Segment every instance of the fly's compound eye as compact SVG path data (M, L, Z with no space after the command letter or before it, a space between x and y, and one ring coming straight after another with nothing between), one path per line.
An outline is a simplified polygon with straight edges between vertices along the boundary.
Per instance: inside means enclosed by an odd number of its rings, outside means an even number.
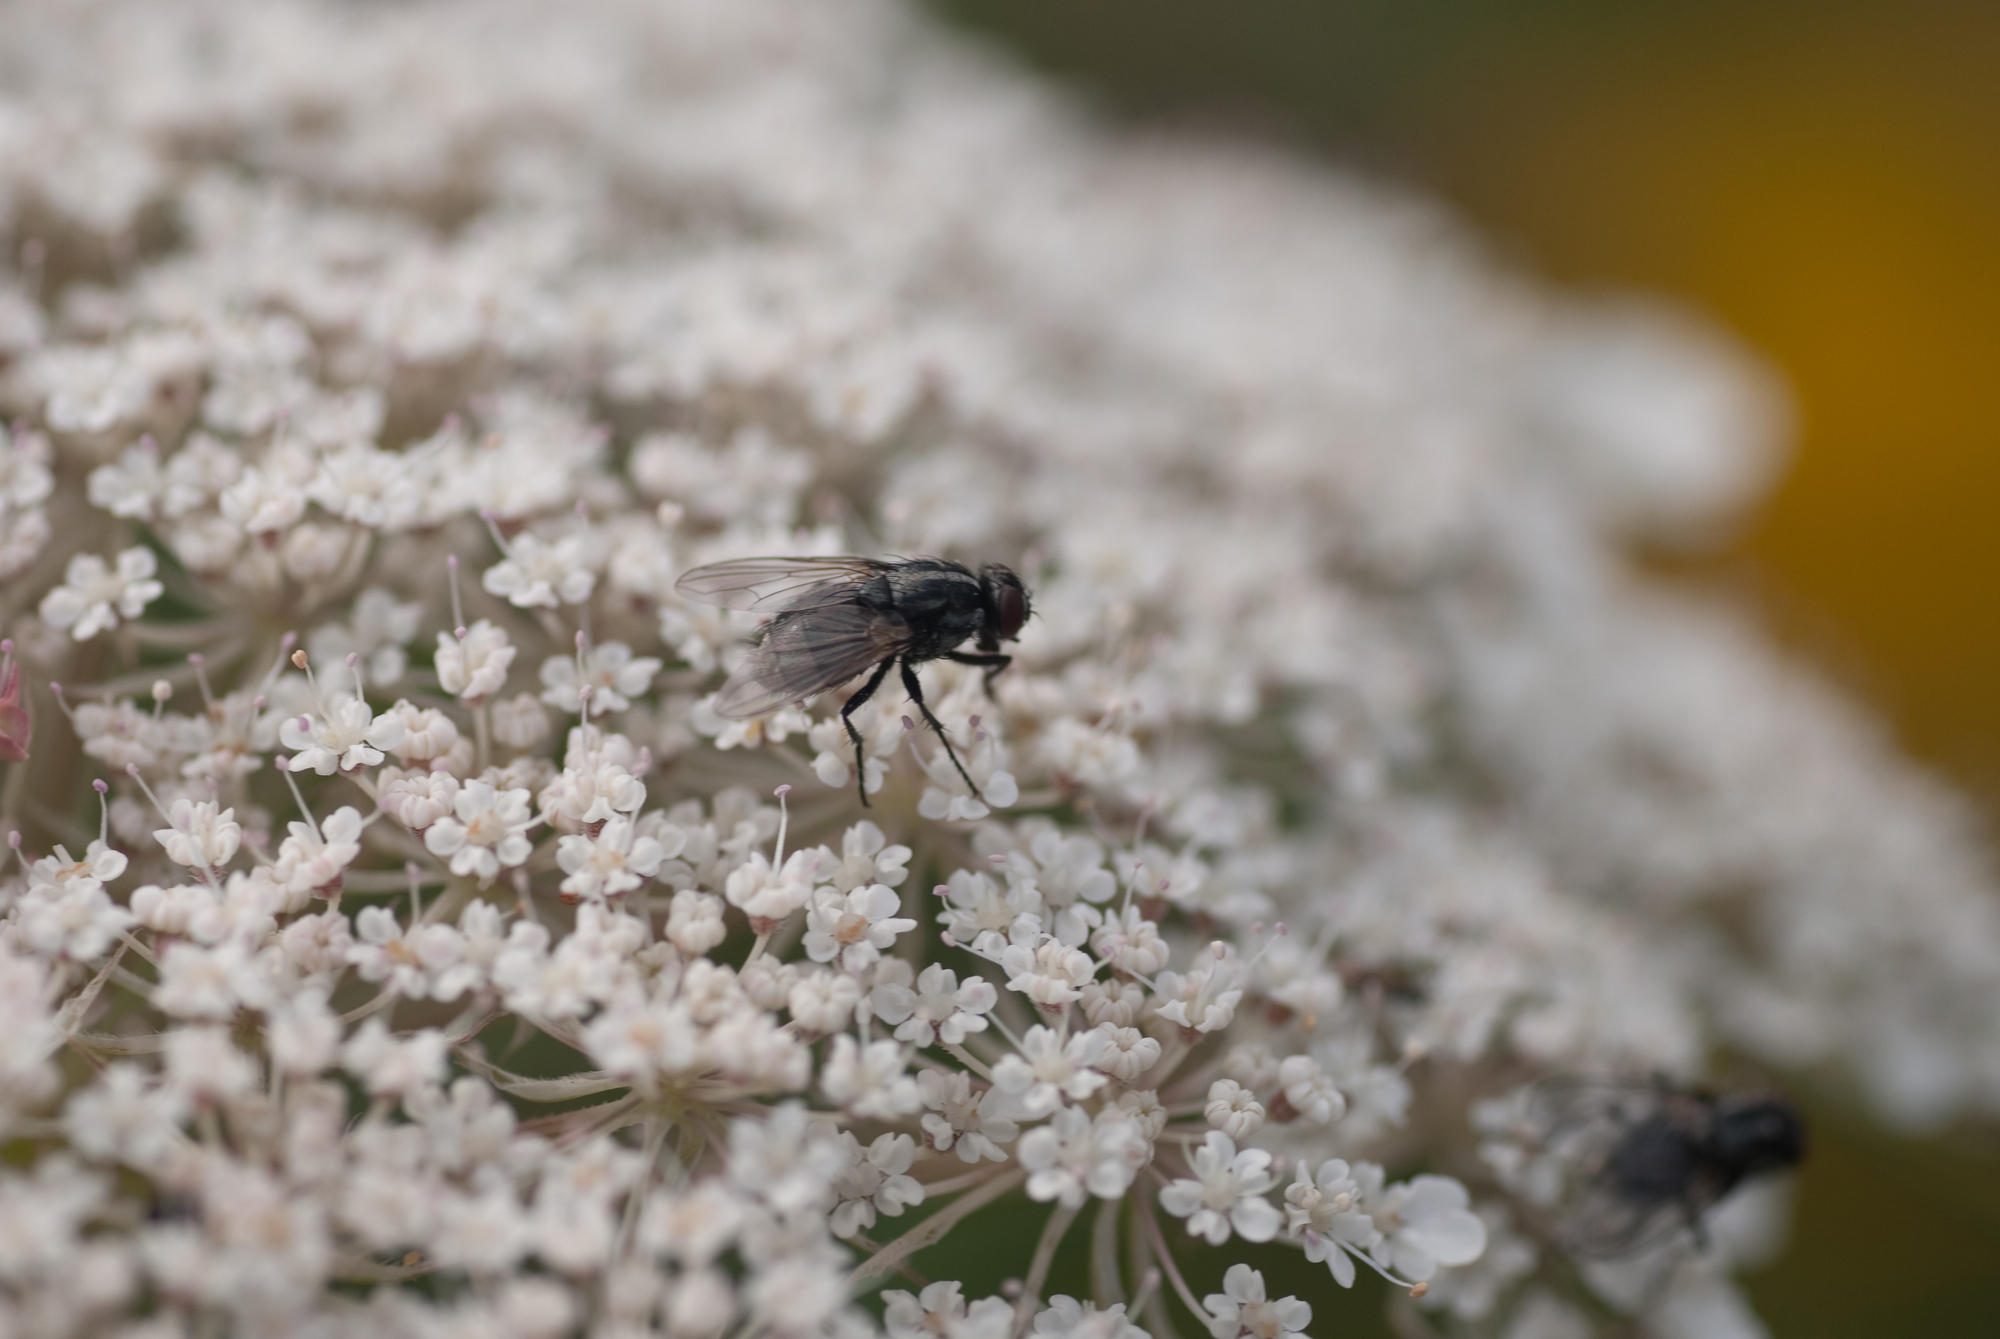
M1016 638L1027 617L1027 605L1024 593L1018 585L1003 584L998 595L999 628L998 635L1001 640L1010 640Z

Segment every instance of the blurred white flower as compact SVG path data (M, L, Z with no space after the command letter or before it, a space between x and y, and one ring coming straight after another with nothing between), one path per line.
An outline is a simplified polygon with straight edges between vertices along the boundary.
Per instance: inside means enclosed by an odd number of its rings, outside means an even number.
M502 790L482 778L467 782L453 798L451 815L433 822L423 836L428 850L449 860L452 873L490 883L502 868L518 866L528 859L532 846L525 832L537 822L530 808L528 791L517 788Z
M399 600L387 589L372 586L356 595L349 621L321 623L307 638L307 650L315 665L342 665L350 654L358 655L366 681L373 687L387 687L400 681L407 666L406 646L417 636L423 611L421 603Z
M550 543L531 533L523 533L509 542L506 559L485 571L481 585L488 591L521 608L540 607L556 608L561 604L577 604L588 598L595 585L595 574L587 563L585 542L581 536L568 536Z
M636 835L632 821L622 815L608 819L594 836L564 836L559 843L557 860L565 875L561 885L562 891L573 896L599 898L616 896L632 891L657 874L667 854L659 841L651 837Z
M311 770L323 776L381 764L385 750L395 749L406 738L407 726L402 716L394 710L377 715L363 698L338 693L327 703L323 715L305 714L284 720L278 733L284 746L298 751L289 761L292 770Z
M925 1068L917 1076L921 1098L927 1112L921 1120L929 1145L941 1151L954 1151L962 1161L975 1164L984 1159L1000 1163L1008 1157L1002 1146L1013 1142L1020 1131L1017 1123L1000 1112L1005 1105L996 1089L974 1092L969 1076L961 1072L947 1075Z
M655 657L634 657L629 645L616 641L592 645L581 651L581 670L575 656L554 656L544 661L539 674L545 687L540 700L565 713L582 713L581 689L588 685L591 717L629 709L632 699L647 692L663 661Z
M1718 1050L1850 1079L1895 1123L1939 1124L1996 1108L2000 905L1966 815L1843 703L1728 617L1635 571L1627 543L1685 544L1742 512L1776 457L1779 411L1759 374L1688 318L1538 292L1403 200L1276 154L1228 153L1067 116L886 0L585 0L558 10L277 1L225 10L108 0L10 13L0 207L34 214L0 289L0 400L0 495L11 750L0 824L25 852L0 879L0 1271L14 1312L48 1335L188 1333L869 1338L869 1292L902 1270L973 1251L1043 1292L1066 1251L1148 1299L968 1297L951 1279L882 1298L890 1339L1145 1339L1135 1317L1179 1305L1220 1339L1291 1339L1311 1317L1236 1256L1281 1234L1344 1287L1363 1264L1433 1288L1420 1302L1496 1335L1577 1329L1602 1303L1505 1227L1507 1197L1557 1210L1573 1168L1510 1144L1519 1110L1472 1113L1501 1192L1332 1156L1393 1150L1398 1170L1450 1165L1481 1075L1699 1069ZM1016 566L1033 610L989 585L950 662L843 555L888 552ZM821 634L787 701L749 721L717 716L715 687L773 620L812 617ZM1637 1321L1679 1335L1751 1331L1723 1249L1666 1278ZM738 558L818 562L773 599L684 604L679 574ZM894 652L917 661L942 738L889 680L856 706L862 675ZM484 529L498 556L474 582L457 568ZM1058 1231L997 1234L1027 1199ZM1060 1231L1092 1195L1109 1201L1082 1237Z
M438 633L435 665L440 685L445 691L469 703L476 703L490 697L504 686L508 670L518 650L508 640L506 633L483 618L470 626L462 639L446 631Z
M1065 1040L1053 1029L1036 1025L1022 1036L1019 1053L1002 1056L993 1067L993 1088L1003 1095L1009 1115L1034 1120L1055 1112L1064 1101L1085 1102L1109 1081L1106 1075L1092 1068L1106 1049L1106 1037L1096 1030L1080 1031Z
M875 1015L895 1027L896 1039L925 1048L938 1041L950 1046L961 1045L968 1035L985 1031L989 1025L987 1015L998 1001L997 991L978 976L969 976L961 986L954 971L932 962L915 978L915 990L911 990L907 964L896 964L902 968L901 981L877 984L871 994Z
M807 908L804 948L813 961L834 962L851 972L863 971L894 944L897 936L916 927L917 921L894 914L900 910L900 899L893 888L876 883L842 894L829 888L814 895Z
M1276 1180L1270 1171L1271 1155L1263 1150L1247 1149L1238 1152L1231 1137L1220 1131L1212 1131L1189 1158L1194 1177L1177 1179L1160 1192L1160 1205L1169 1213L1188 1220L1188 1233L1206 1238L1213 1245L1220 1245L1234 1234L1254 1243L1273 1239L1283 1222L1281 1214L1264 1196Z
M1421 1175L1369 1197L1369 1213L1382 1237L1370 1252L1388 1268L1416 1283L1431 1279L1440 1265L1463 1265L1477 1258L1486 1246L1486 1227L1469 1208L1469 1196L1463 1184L1448 1177Z
M344 870L359 854L363 821L358 811L350 806L342 806L327 818L316 823L309 821L288 823L289 835L280 846L274 873L292 890L299 893L316 893L323 896L336 887Z
M1292 1296L1268 1302L1262 1273L1238 1262L1230 1267L1224 1278L1224 1293L1207 1295L1203 1300L1210 1316L1208 1328L1214 1339L1288 1339L1302 1335L1311 1321L1312 1307Z
M1120 1197L1131 1184L1136 1168L1133 1155L1143 1144L1143 1138L1133 1122L1109 1112L1095 1121L1079 1107L1064 1107L1046 1124L1035 1127L1022 1136L1016 1153L1023 1168L1030 1172L1026 1192L1037 1201L1056 1201L1070 1210L1082 1206L1087 1193L1106 1200Z
M924 1187L908 1174L916 1146L907 1134L882 1134L864 1149L850 1132L840 1133L846 1166L832 1181L836 1203L829 1222L834 1235L848 1239L875 1226L878 1214L898 1218L906 1208L923 1203Z
M153 835L165 849L169 859L181 865L218 870L227 865L239 849L242 829L235 819L235 809L220 809L210 801L193 802L182 798L174 801L168 810L169 828L155 831Z
M136 620L150 603L165 591L162 583L153 579L158 565L152 550L138 546L120 552L113 567L94 554L78 554L69 561L64 584L53 589L42 599L39 612L44 621L56 629L69 631L74 640L82 642L118 625L119 619Z

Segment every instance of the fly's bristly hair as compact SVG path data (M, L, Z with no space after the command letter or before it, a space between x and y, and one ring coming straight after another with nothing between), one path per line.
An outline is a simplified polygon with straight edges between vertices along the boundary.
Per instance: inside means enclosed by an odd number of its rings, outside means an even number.
M925 702L915 668L939 658L983 668L989 697L994 677L1012 662L999 645L1017 638L1032 609L1028 590L1011 568L989 563L976 570L938 557L868 558L845 556L809 558L770 557L729 560L694 569L680 576L675 589L686 598L730 609L772 614L742 665L724 682L713 707L724 718L748 719L794 702L806 702L867 672L870 678L844 705L840 717L852 744L862 805L867 806L863 741L850 716L875 693L892 669L900 668L903 686L927 725L937 733L954 767L975 797L980 794L943 728ZM958 650L970 639L977 650Z

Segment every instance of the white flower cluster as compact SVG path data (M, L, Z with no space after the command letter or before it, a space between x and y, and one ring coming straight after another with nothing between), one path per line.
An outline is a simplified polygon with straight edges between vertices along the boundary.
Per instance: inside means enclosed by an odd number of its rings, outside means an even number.
M16 853L0 885L0 1329L44 1336L835 1336L1281 1339L1306 1332L1312 1307L1268 1294L1263 1269L1289 1247L1346 1287L1365 1265L1491 1333L1579 1335L1605 1307L1742 1316L1724 1268L1585 1303L1540 1280L1537 1235L1467 1135L1466 1106L1546 1072L1695 1072L1718 1045L1786 1066L1843 1066L1904 1126L2000 1111L2000 903L1959 805L1902 764L1857 716L1721 615L1645 585L1618 556L1625 537L1697 534L1739 507L1769 466L1771 397L1724 346L1657 314L1559 303L1510 282L1424 210L1268 155L1123 140L947 45L887 0L466 0L368 7L299 0L91 0L10 11L0 131L0 807ZM917 551L1014 564L1034 593L1016 664L994 682L945 662L921 670L977 794L889 687L861 709L863 815L837 698L728 721L710 697L757 620L677 598L678 575L721 558ZM921 1279L1006 1196L1046 1217L999 1297ZM1057 1293L1057 1257L1086 1213L1091 1296Z

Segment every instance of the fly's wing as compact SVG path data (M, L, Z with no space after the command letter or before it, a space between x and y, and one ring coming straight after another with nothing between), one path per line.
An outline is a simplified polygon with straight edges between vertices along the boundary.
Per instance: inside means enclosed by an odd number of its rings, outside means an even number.
M1638 1158L1673 1157L1683 1151L1681 1137L1697 1135L1706 1112L1703 1104L1663 1083L1591 1078L1554 1078L1536 1085L1529 1112L1545 1130L1544 1147L1572 1169L1572 1188L1560 1210L1559 1234L1566 1249L1580 1257L1606 1259L1639 1252L1676 1234L1720 1196L1714 1182L1695 1166L1685 1178L1674 1174L1678 1161L1649 1189L1641 1191L1622 1181L1612 1165L1616 1155L1629 1164ZM1654 1148L1633 1142L1649 1139Z
M889 569L890 563L855 557L801 558L769 557L739 559L710 564L685 572L676 582L676 591L689 599L729 609L762 612L774 612L824 607L851 599L857 586Z
M1532 1120L1550 1140L1574 1144L1594 1144L1600 1141L1613 1141L1624 1129L1657 1113L1674 1090L1662 1082L1603 1076L1561 1075L1542 1079L1532 1086L1527 1107Z
M741 720L764 714L789 703L809 699L838 686L904 650L909 645L909 627L900 615L845 603L789 611L774 619L748 658L726 681L713 704L718 716Z
M1584 1186L1562 1217L1559 1234L1566 1250L1581 1258L1608 1259L1637 1254L1660 1244L1688 1229L1719 1196L1701 1188L1706 1182L1694 1182L1686 1200L1637 1200L1620 1194L1613 1186L1601 1179Z

